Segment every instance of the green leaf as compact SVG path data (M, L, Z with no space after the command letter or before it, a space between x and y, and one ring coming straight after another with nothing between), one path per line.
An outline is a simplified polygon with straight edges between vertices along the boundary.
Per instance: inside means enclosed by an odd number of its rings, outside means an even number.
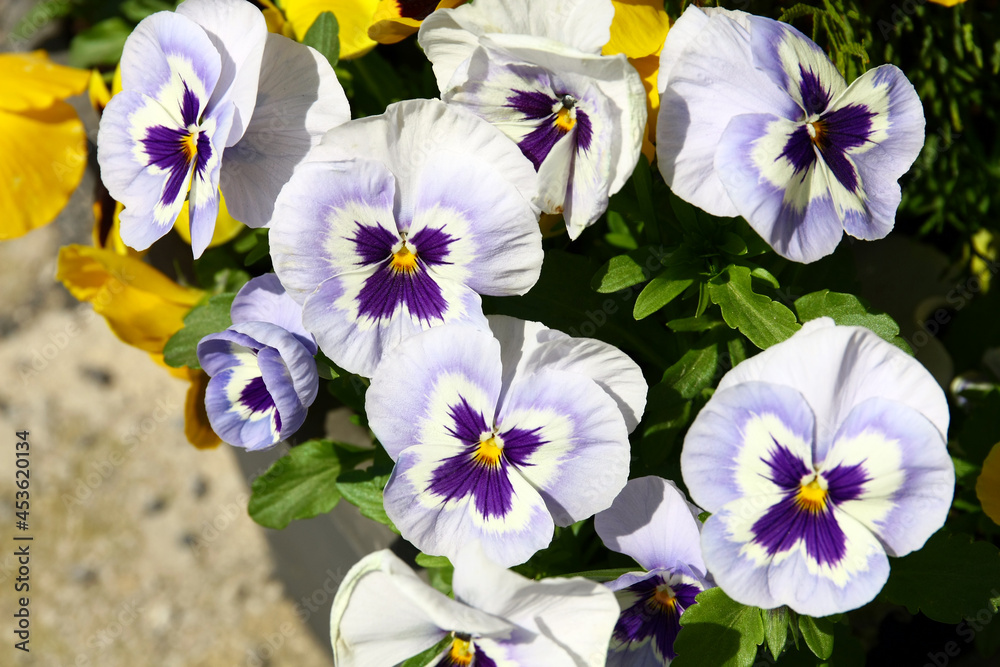
M451 567L452 565L449 559L443 556L434 556L422 553L418 553L415 559L416 564L421 567L429 569L434 568Z
M712 319L708 317L689 317L667 321L666 326L676 332L700 332L705 331L721 324L719 320Z
M345 500L359 508L362 515L387 526L395 532L399 532L388 517L384 509L383 490L390 476L387 471L383 474L372 467L365 470L353 470L343 473L336 481L336 487Z
M568 573L556 576L573 577L581 577L603 583L616 580L623 575L637 571L637 567L625 567L623 568L611 568Z
M881 595L891 602L906 606L911 613L921 612L928 617L941 623L956 624L965 616L974 616L984 609L995 611L1000 600L1000 554L996 546L984 541L973 541L970 537L941 530L930 538L921 550L892 561L890 575Z
M872 310L854 295L823 290L805 295L797 299L794 304L796 312L802 322L826 316L832 318L837 325L861 326L869 329L888 342L895 343L899 333L899 325L887 314Z
M788 639L789 623L790 617L787 606L782 606L777 608L764 611L762 615L764 626L766 645L776 661L783 651Z
M281 530L293 520L310 518L328 512L334 508L341 496L335 483L345 462L351 467L367 454L358 452L349 446L341 446L328 440L312 440L295 447L285 456L278 460L262 475L253 481L248 510L251 517L260 525Z
M134 27L122 18L115 16L99 22L75 36L70 43L69 56L69 64L74 67L86 69L102 65L113 65L119 61L125 42Z
M453 637L449 634L435 645L417 655L410 658L398 664L396 667L427 667L435 658L446 650L452 643Z
M647 232L657 232L654 236L654 242L660 239L659 235L655 210L652 194L653 187L650 165L644 158L640 158L633 172L632 179L635 190L641 216Z
M201 368L197 355L197 344L207 335L223 331L232 324L230 312L235 293L226 293L211 297L205 302L193 308L184 319L184 327L168 340L163 351L165 363L173 367L186 366L193 369Z
M815 618L807 616L799 616L798 625L806 644L813 653L821 659L826 660L832 655L834 646L834 630L835 624L827 618Z
M591 281L591 287L599 293L614 293L645 281L649 279L650 273L643 264L650 259L651 255L648 249L644 249L613 257L598 270ZM654 268L659 266L659 262L655 263Z
M657 311L685 291L688 287L694 283L694 278L690 275L696 270L691 265L683 264L669 267L656 276L642 291L637 298L633 310L633 317L638 320L644 318Z
M748 667L754 663L757 651L756 647L764 641L765 635L761 609L740 604L732 600L719 588L711 588L697 595L697 603L686 609L681 616L680 623L683 629L677 636L675 647L678 657L671 667L700 667L706 665L717 667Z
M161 11L173 11L176 7L176 3L162 0L126 0L119 5L119 11L130 21L137 23L152 14Z
M338 34L339 28L336 18L332 12L325 11L320 13L306 32L302 39L302 43L313 48L326 58L330 63L331 67L335 67L339 59L340 47Z
M723 318L730 327L738 329L758 347L764 349L788 338L800 328L794 313L787 307L763 295L753 292L751 285L751 270L744 266L732 265L708 283L709 298L721 307Z

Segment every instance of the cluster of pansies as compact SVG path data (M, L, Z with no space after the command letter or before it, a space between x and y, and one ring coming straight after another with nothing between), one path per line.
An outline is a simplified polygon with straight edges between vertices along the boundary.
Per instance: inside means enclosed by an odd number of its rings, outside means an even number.
M915 90L895 66L875 67L849 85L819 47L788 24L740 12L689 7L660 41L630 57L618 44L629 6L611 0L374 2L366 10L370 38L389 43L416 31L442 97L390 103L382 114L353 120L336 72L316 50L268 29L264 14L244 0L187 0L174 11L151 15L129 37L121 62L121 89L103 110L97 148L102 180L120 204L121 240L135 251L149 248L189 209L189 240L196 259L211 245L223 195L229 215L252 228L266 227L273 272L248 281L231 302L229 328L201 337L196 356L210 379L203 388L206 417L222 441L249 450L272 447L302 427L327 363L364 379L366 422L393 466L382 493L387 520L419 551L454 563L453 599L433 589L389 551L368 555L347 574L334 603L330 627L337 665L390 666L428 650L431 665L666 665L678 655L673 644L699 594L717 587L738 603L825 617L871 602L888 580L890 560L920 548L943 525L956 478L946 445L949 414L944 392L918 361L869 330L821 318L730 370L698 413L684 439L679 480L630 475L650 378L629 355L605 341L576 337L537 322L484 312L484 298L525 295L545 271L540 217L561 215L570 241L597 223L644 158L642 141L655 139L655 163L674 195L716 216L742 216L778 255L806 264L833 252L843 235L876 240L892 231L903 175L923 145L923 114ZM532 580L504 569L524 564L552 543L554 534L590 519L605 547L639 564L604 585L581 577ZM658 58L653 86L635 63ZM268 3L269 20L285 15ZM676 485L682 480L697 508Z

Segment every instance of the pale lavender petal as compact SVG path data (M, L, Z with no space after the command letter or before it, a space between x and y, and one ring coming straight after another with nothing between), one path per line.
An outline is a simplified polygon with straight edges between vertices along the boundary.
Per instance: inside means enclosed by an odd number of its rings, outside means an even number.
M285 290L274 273L269 273L254 278L247 282L240 290L233 301L230 312L233 323L257 321L270 323L280 327L291 333L311 354L315 354L317 348L314 338L302 325L302 308Z
M233 324L229 329L234 332L244 334L258 341L263 345L274 348L280 355L288 370L293 387L301 403L307 406L314 402L318 389L318 377L314 357L298 340L295 336L282 328L266 322L244 322Z
M251 227L261 227L270 223L276 198L284 184L288 182L295 167L304 159L310 148L317 145L326 131L350 120L350 111L344 91L328 61L313 49L269 32L261 66L259 83L253 115L240 141L226 150L221 179L229 211L238 220Z
M630 556L646 569L676 570L682 567L699 572L704 576L706 572L701 553L700 538L701 524L697 518L701 510L688 502L673 482L658 477L648 476L629 481L610 507L595 516L595 530L608 548Z

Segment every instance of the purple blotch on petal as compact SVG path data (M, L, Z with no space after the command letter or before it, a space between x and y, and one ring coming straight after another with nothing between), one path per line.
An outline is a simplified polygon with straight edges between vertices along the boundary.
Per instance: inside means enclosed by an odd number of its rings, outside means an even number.
M589 150L593 134L592 124L587 113L577 106L576 115L576 140L577 148L582 151Z
M355 221L356 227L352 240L357 252L361 257L357 264L363 266L374 264L385 260L391 255L394 244L400 239L390 231L380 226L368 226Z
M800 88L801 95L805 112L809 116L822 113L828 108L830 101L830 93L817 76L813 73L811 69L807 69L800 64L799 67L801 77Z
M506 459L516 466L523 467L534 465L528 462L528 458L538 449L549 441L539 438L540 428L530 429L521 429L513 428L501 434L504 444L503 454Z
M685 609L696 603L695 598L702 590L693 584L678 583L670 586L676 598L674 607L664 605L654 598L657 587L667 582L662 576L657 575L636 583L626 589L639 597L635 603L622 611L612 635L612 650L625 650L632 642L639 643L651 638L655 644L660 655L672 661L676 656L673 646L680 628L679 619Z
M876 114L865 106L851 104L821 116L818 124L822 127L822 135L818 145L824 160L841 184L851 192L857 192L859 185L857 171L845 153L851 149L865 145L869 140L872 124L871 120Z
M182 121L185 127L190 127L191 125L198 124L198 116L200 104L196 95L191 91L186 82L183 82L184 92L181 107L181 113Z

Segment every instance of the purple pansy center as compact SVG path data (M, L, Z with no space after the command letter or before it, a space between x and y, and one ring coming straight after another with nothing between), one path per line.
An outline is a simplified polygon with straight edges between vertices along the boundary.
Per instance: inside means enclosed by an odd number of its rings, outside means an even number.
M200 175L204 174L207 163L213 154L210 138L200 130L198 113L201 105L195 93L184 83L184 93L179 107L183 127L172 127L158 125L147 128L145 137L141 141L150 166L155 166L169 173L160 200L163 205L171 204L180 196L183 185L192 168Z
M648 640L652 643L660 657L670 660L675 659L674 643L680 629L679 618L685 609L696 603L695 598L702 590L699 586L679 581L679 577L673 577L658 574L629 586L626 590L638 597L632 605L622 610L612 636L611 649L620 651L636 649Z
M512 508L513 490L509 469L530 466L530 456L547 442L540 437L539 429L525 429L511 428L506 431L488 426L486 417L467 402L463 397L458 402L449 406L449 415L453 424L446 426L448 433L463 445L464 451L444 459L434 471L429 486L429 491L442 498L443 502L471 496L480 515L486 518L506 516Z
M836 505L859 498L864 486L870 479L862 463L850 466L839 465L829 470L813 470L800 458L775 440L768 458L760 459L770 468L770 479L785 492L784 498L769 508L752 526L753 541L765 548L769 556L792 549L802 539L807 554L820 564L835 566L842 560L846 552L846 537L833 512Z
M256 376L247 383L240 393L239 400L240 404L249 409L253 415L254 414L272 411L276 430L280 433L281 429L281 420L272 396L266 387L262 376Z
M532 163L537 171L556 143L567 134L574 133L573 140L577 151L589 151L593 133L592 123L587 113L580 107L578 98L566 92L557 92L554 96L540 91L512 90L513 94L507 98L507 107L514 109L523 115L525 119L537 122L537 127L517 142L523 153Z
M358 266L376 266L374 273L366 279L357 298L359 314L378 320L388 319L404 304L410 313L428 326L435 321L442 321L448 306L440 287L429 271L433 266L449 264L450 245L457 239L440 228L424 228L402 238L385 227L355 222L354 234L351 239L359 256Z
M853 193L860 189L858 173L847 152L867 143L872 132L872 121L876 113L863 104L849 104L828 112L831 94L815 74L800 65L801 81L799 85L805 119L788 137L780 157L786 158L792 165L796 173L804 174L820 157L844 188Z

